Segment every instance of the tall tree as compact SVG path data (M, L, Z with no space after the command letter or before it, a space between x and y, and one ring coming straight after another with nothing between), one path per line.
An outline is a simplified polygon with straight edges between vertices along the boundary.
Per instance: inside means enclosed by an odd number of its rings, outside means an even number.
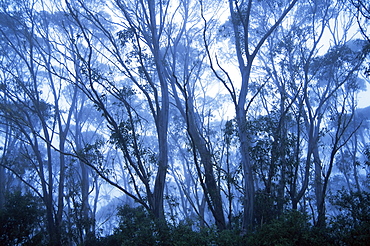
M250 94L250 84L253 71L253 64L258 53L267 39L283 21L284 19L296 4L297 0L289 2L284 2L279 5L264 3L257 3L251 0L242 2L230 0L229 2L230 20L233 32L233 40L235 48L235 55L238 64L240 75L240 84L238 90L236 84L229 76L224 69L226 80L219 75L218 76L229 92L235 107L236 118L240 147L241 161L243 169L244 179L244 188L245 196L244 201L243 228L248 231L253 225L254 218L255 194L255 189L253 173L253 166L249 152L251 146L250 137L247 132L247 114L249 105L248 98ZM273 10L271 17L266 15L255 17L260 13L266 13L265 9ZM213 64L213 59L208 48L209 58L214 69L216 68ZM255 29L259 21L264 24L258 26L259 30ZM207 32L207 22L205 28Z
M81 39L88 45L83 54L81 49L76 49L81 60L82 67L80 80L78 85L95 104L107 121L112 132L113 142L121 149L130 169L137 175L142 183L135 188L137 194L133 195L128 190L121 190L148 208L157 219L164 220L163 198L168 162L168 146L167 139L169 111L169 99L168 78L164 65L163 38L166 23L171 20L167 12L170 3L147 1L140 1L129 3L122 1L115 1L115 10L123 24L118 32L113 33L104 17L97 14L81 1L77 3L67 3L68 11L73 19L81 34ZM156 159L157 167L155 173L155 179L153 187L151 187L150 167L146 166L142 149L138 125L140 116L133 105L134 101L129 98L135 95L133 88L137 88L143 96L147 109L151 115L156 133L158 154ZM125 86L121 81L110 81L97 71L96 64L92 61L93 57L107 58L107 65L125 75L128 79L129 85ZM105 103L105 93L110 93L122 106L126 115L126 122L116 119ZM86 26L89 21L104 39L99 40L98 33L94 33ZM145 198L139 193L141 184L145 187ZM106 53L102 51L95 53L95 45L100 45ZM99 85L111 90L102 92L94 85ZM135 69L131 63L138 64Z
M3 7L2 11L4 23L1 33L3 39L7 41L5 49L9 50L6 61L9 64L14 61L14 66L8 66L4 67L6 72L10 75L11 80L3 88L3 92L6 97L6 104L3 105L4 115L11 122L12 126L19 130L27 144L25 148L28 160L34 167L38 176L41 187L40 193L35 185L30 187L43 198L47 213L47 221L49 237L51 242L56 245L60 244L61 214L59 211L57 217L55 212L53 192L54 188L54 170L52 158L52 143L53 135L50 134L50 128L48 123L51 118L51 106L41 96L39 74L39 69L36 62L37 52L37 41L35 27L37 23L36 18L37 14L32 8L32 3L25 1L18 4L14 12L10 6ZM61 211L63 204L59 204L57 210ZM45 152L41 150L45 147ZM63 187L63 182L59 184Z
M206 116L197 110L199 103L195 94L205 90L202 84L202 77L204 72L203 61L205 56L204 52L198 49L202 41L201 30L193 23L197 23L195 18L200 18L199 12L189 10L193 9L197 9L198 5L190 6L190 1L183 4L184 11L183 15L184 23L178 36L171 43L169 60L173 63L167 68L172 78L170 78L174 101L181 115L186 123L186 127L190 140L190 144L193 151L193 156L194 162L207 204L215 220L216 226L220 231L226 228L220 185L217 182L214 170L215 162L214 153L212 153L211 144L208 140L208 136L209 132L206 131L205 120ZM207 96L205 92L203 99Z

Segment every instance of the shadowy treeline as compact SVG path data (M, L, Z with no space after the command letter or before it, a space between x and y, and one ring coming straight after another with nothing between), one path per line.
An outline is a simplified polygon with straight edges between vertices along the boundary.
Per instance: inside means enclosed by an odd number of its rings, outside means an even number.
M274 219L260 225L256 224L253 231L246 234L242 232L240 216L233 218L231 229L220 231L214 226L200 228L195 221L188 220L173 224L159 222L142 207L131 207L127 205L118 208L116 215L119 223L111 235L97 237L90 235L82 245L101 246L124 245L206 245L257 245L272 245L305 245L309 246L316 245L368 245L370 238L370 193L362 192L349 193L341 192L331 198L331 203L341 212L337 215L328 218L328 225L323 228L318 228L312 225L307 214L294 210L285 211L278 219ZM29 194L23 195L19 192L8 196L6 205L0 212L0 245L49 245L46 231L45 212L39 199ZM63 233L63 245L74 245L69 240L78 234L70 235ZM86 221L75 221L74 228L78 231Z

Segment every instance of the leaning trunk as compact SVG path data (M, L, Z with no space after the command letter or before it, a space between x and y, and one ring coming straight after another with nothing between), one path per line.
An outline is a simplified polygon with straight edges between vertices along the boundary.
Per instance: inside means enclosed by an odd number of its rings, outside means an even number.
M215 220L216 225L219 230L223 230L226 229L226 226L223 208L222 200L219 188L216 181L213 168L212 154L207 146L207 143L197 127L194 112L194 106L191 98L189 98L187 102L187 110L186 114L189 134L193 142L194 146L200 155L201 163L203 165L205 174L205 189L204 191L206 196L209 196L210 200L207 200L210 209Z

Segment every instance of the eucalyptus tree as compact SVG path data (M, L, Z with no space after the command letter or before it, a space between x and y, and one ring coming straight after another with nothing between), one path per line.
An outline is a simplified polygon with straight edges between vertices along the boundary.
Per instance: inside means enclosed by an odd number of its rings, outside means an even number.
M47 213L47 219L48 231L51 242L60 243L60 230L61 217L55 217L54 199L53 195L54 185L54 170L52 162L52 140L53 136L50 135L50 128L48 123L51 118L51 105L46 102L41 96L39 74L38 76L39 69L35 61L37 52L37 44L35 40L35 35L36 15L34 10L30 7L28 2L20 2L19 6L11 6L19 11L13 11L7 6L3 6L2 13L3 27L1 31L1 35L5 45L4 49L8 51L6 55L6 64L2 64L4 70L9 75L9 80L5 81L2 89L5 99L2 110L8 122L20 132L25 145L27 160L34 169L36 176L41 187L40 192L37 185L29 184L35 192L43 198ZM62 207L58 208L58 213L60 216Z
M346 189L350 192L358 192L360 193L364 190L366 190L366 185L364 185L364 181L366 184L367 171L366 161L368 149L369 129L369 117L368 115L369 107L364 108L360 108L354 107L352 111L353 113L353 119L350 126L347 134L352 131L356 130L352 137L344 147L340 151L337 158L336 162L336 166L345 179ZM365 169L366 173L363 173L360 171ZM354 103L356 104L356 100Z
M84 67L81 75L87 80L86 84L79 82L81 88L95 104L107 121L112 131L113 143L122 149L124 158L136 190L133 194L127 190L121 189L152 212L159 219L164 219L163 200L168 165L168 131L170 102L173 101L183 118L193 151L193 160L209 207L219 229L225 229L225 222L221 196L214 172L214 161L201 121L196 110L195 97L196 88L195 84L200 78L202 55L198 49L202 46L195 42L201 33L194 18L197 2L185 1L180 2L172 1L163 2L143 1L116 1L110 10L115 18L110 21L103 16L94 12L81 1L76 4L71 2L67 5L69 13L82 33L79 37L87 46L84 55L81 49L77 51ZM122 109L126 122L119 122L105 101L105 93L113 96ZM148 146L148 140L153 138L157 142L147 151L156 152L154 161L158 166L154 169L153 163L145 163L143 152ZM103 72L97 72L92 58L102 59L116 77ZM154 128L155 132L144 131L143 124L147 124L148 128ZM145 199L138 189L145 186ZM94 26L95 32L88 30L89 24ZM128 141L127 137L133 138L133 145ZM126 129L130 135L124 136ZM116 78L122 76L122 81ZM130 153L132 147L134 155ZM152 175L155 175L154 184Z
M52 12L46 11L43 12L43 25L46 25L45 29L49 28L49 31L40 31L43 40L45 44L40 50L44 63L41 63L49 76L49 80L50 86L57 112L56 117L59 129L59 146L54 146L61 155L61 161L67 174L64 178L68 181L64 188L66 205L65 203L67 218L69 240L74 240L78 244L82 243L86 240L95 235L95 216L99 194L99 187L97 178L95 172L92 172L91 168L80 160L76 154L84 151L85 145L92 144L100 139L102 133L97 130L102 123L102 119L86 96L80 89L77 83L81 75L81 62L78 56L78 50L82 48L76 42L76 37L78 29L61 7L57 1L51 4L43 7L56 10ZM93 191L95 192L93 202L91 200ZM79 228L73 231L74 226ZM72 217L75 221L70 221ZM72 227L72 223L76 224Z
M360 89L358 74L366 55L363 51L365 47L363 41L347 39L347 35L341 36L341 33L348 33L353 25L352 17L348 18L343 12L343 8L335 3L329 2L322 18L323 22L327 22L326 26L321 26L330 31L333 44L323 56L315 55L310 59L307 59L304 66L305 70L303 91L305 112L303 116L307 133L308 151L312 156L307 155L307 160L312 160L315 170L314 185L317 211L316 226L324 226L325 222L325 198L336 155L341 148L348 142L359 126L352 128L352 132L349 132L349 127L353 117L355 108L353 104L353 101ZM337 21L343 18L347 21L341 26ZM330 121L336 122L335 124L328 127ZM330 137L331 142L326 142L325 138ZM334 20L334 24L330 23Z
M169 173L173 180L176 184L176 188L179 192L179 196L177 198L179 201L179 212L181 217L188 221L196 222L199 221L199 226L202 228L209 225L206 214L206 201L202 186L199 179L199 174L197 171L197 166L199 169L199 163L194 164L195 150L187 133L187 129L185 120L178 110L173 109L171 113L170 131L169 134L170 138L169 143L171 147L169 158L170 162Z
M30 165L27 170L28 175L21 175L22 181L43 199L46 208L47 228L50 244L57 245L62 244L63 215L65 206L65 171L67 166L66 159L68 136L71 129L72 118L77 98L77 87L75 87L70 111L63 106L65 98L61 95L65 87L65 79L61 76L54 76L58 68L53 67L57 58L55 35L59 35L54 26L51 14L46 11L49 6L37 1L20 1L13 5L2 5L3 27L0 35L4 41L2 47L6 51L2 64L3 72L6 76L7 80L3 82L2 92L3 96L2 110L4 119L19 133L18 137L22 139L22 149L26 162ZM30 182L33 178L36 182Z
M52 134L57 137L58 144L52 147L57 149L58 155L59 172L58 185L58 195L56 204L58 208L56 215L57 221L57 227L61 227L62 223L65 203L65 185L66 181L67 157L66 153L68 148L67 144L69 141L68 136L72 130L71 127L75 111L78 105L79 91L76 85L72 90L72 96L69 109L64 106L63 105L66 99L67 98L60 96L66 88L66 81L60 69L60 75L56 76L54 71L61 68L53 66L57 57L54 55L59 53L55 51L59 48L55 43L56 35L60 35L59 30L55 28L55 24L52 20L53 16L45 10L38 14L37 24L35 29L37 33L36 41L38 45L37 49L39 56L35 61L38 64L45 69L46 85L51 95L50 102L53 106L54 123L50 127ZM84 217L88 217L88 179L87 172L83 164L82 169L83 179L81 192L83 197L82 206ZM40 5L43 9L49 7L42 4ZM87 229L87 234L91 233L90 229ZM79 120L75 118L77 125Z
M307 124L303 124L305 116L304 102L303 95L309 101L308 90L308 86L310 81L308 71L312 60L318 52L319 43L330 18L329 11L330 4L326 3L321 3L320 7L311 1L306 3L298 5L291 24L287 28L281 27L277 35L273 36L269 39L269 50L265 53L268 58L263 58L264 62L269 65L266 66L266 71L270 74L275 85L279 92L280 99L279 111L280 109L280 119L285 121L284 118L291 113L297 123L291 125L296 129L285 130L285 134L292 134L295 147L293 151L292 161L291 165L283 168L287 168L286 172L289 178L288 182L289 186L288 192L291 198L292 208L297 209L297 204L304 195L307 189L310 178L312 147L316 142L318 132L314 133L313 128L310 129ZM301 155L306 151L306 161L301 167ZM303 132L306 126L307 134ZM308 142L306 147L302 144ZM299 170L303 170L301 176ZM305 141L304 136L308 137Z
M212 143L210 140L211 129L207 128L210 124L211 118L209 116L215 113L215 108L210 107L215 100L216 94L211 98L207 86L208 81L204 79L206 73L204 69L204 64L205 52L200 48L202 44L202 31L197 24L200 18L199 3L184 2L184 10L182 17L184 21L184 25L180 29L181 33L175 38L171 38L168 60L171 62L167 68L169 72L174 102L184 121L192 150L194 165L209 209L214 217L217 228L221 230L226 228L220 183L217 181L214 167L219 164L214 158L215 154L212 149ZM208 103L206 99L211 99Z
M11 193L18 189L24 188L27 190L30 188L25 185L17 184L17 181L22 182L23 178L20 174L24 173L25 166L24 163L20 162L22 155L22 150L23 148L20 137L20 133L16 128L12 127L11 120L7 119L6 114L1 113L1 136L2 140L1 145L2 150L0 166L0 177L1 175L0 184L0 209L2 209L6 202L6 195ZM3 108L7 105L6 100L6 96L1 95L1 107ZM6 79L2 78L3 83Z
M323 226L325 222L325 198L330 177L335 161L336 156L338 152L352 137L361 125L353 126L353 118L355 113L352 100L358 92L359 88L358 82L359 80L357 76L365 57L362 50L363 42L354 40L333 48L323 57L325 65L320 60L319 62L323 72L319 72L318 81L325 80L327 84L324 90L317 94L320 98L319 105L323 105L327 104L327 108L325 113L328 113L327 117L334 125L329 124L321 129L322 139L327 135L331 138L330 147L330 156L326 161L324 157L325 148L319 152L317 145L313 155L316 170L315 179L315 184L318 213L317 226ZM324 60L329 56L330 62ZM320 85L317 85L318 90L322 88ZM328 129L326 134L324 129Z
M232 37L234 48L234 56L237 61L240 77L238 82L234 81L227 72L214 57L213 57L205 39L206 46L212 69L218 74L216 75L224 85L230 94L232 102L235 108L237 126L240 145L240 150L244 179L244 189L245 195L244 199L243 228L248 231L253 224L254 219L255 199L255 188L253 170L253 164L249 152L251 145L251 140L247 130L247 114L250 104L254 97L251 91L250 86L254 70L254 62L258 54L268 37L273 34L277 27L282 23L284 19L293 8L297 1L282 1L278 3L273 3L249 1L237 1L229 0L230 22L232 32ZM208 24L203 15L205 25L205 34L207 31ZM216 72L216 69L220 69L223 73Z
M104 19L104 16L96 13L81 1L73 3L67 2L67 10L79 30L79 38L82 44L81 49L76 49L77 55L81 61L81 74L78 80L78 85L96 106L106 120L111 131L111 143L116 145L122 151L123 161L130 175L132 186L131 190L120 187L121 191L135 200L152 212L154 216L160 220L164 219L163 199L168 163L168 148L169 94L168 81L169 77L166 73L165 60L166 49L164 40L173 16L168 11L170 7L170 2L139 1L132 2L116 1L110 10L117 17L113 20L118 24L113 25L111 21ZM105 70L100 72L95 59L101 59L105 62L104 66L111 70L116 77L108 74ZM112 111L107 102L107 98L114 100L120 111L120 115ZM153 139L154 141L151 147L145 139ZM92 26L95 30L89 30Z
M351 106L356 94L359 90L357 75L365 56L362 52L364 46L362 41L347 40L348 35L339 35L339 33L348 33L354 24L352 18L346 19L342 27L339 22L348 15L343 14L343 8L335 2L324 1L319 3L310 3L299 5L295 15L289 25L280 27L277 33L268 40L269 49L260 57L265 64L265 70L271 77L279 93L280 111L280 120L289 115L293 116L294 121L292 127L285 129L285 138L290 135L296 147L291 157L293 161L291 165L283 167L288 178L285 182L289 184L288 193L291 198L292 207L296 209L299 202L303 197L308 196L307 191L311 178L312 163L316 174L313 179L318 216L317 225L321 224L325 213L323 209L326 192L336 153L342 148L349 139L347 134L350 120L345 115L355 111ZM332 42L332 47L323 48L321 44L328 43L323 38L325 31ZM336 125L327 126L329 119L337 119L341 122ZM337 117L331 118L329 111L336 112ZM330 135L332 141L325 142ZM326 55L318 55L324 50ZM283 172L279 180L283 181ZM287 146L280 148L287 150ZM326 159L327 154L332 157Z
M368 2L363 0L351 0L349 6L348 5L349 10L355 17L357 21L358 26L363 37L367 40L369 45L370 45L370 35L368 27L370 19L370 6ZM368 78L370 75L370 65L368 65L368 66L365 70L365 74ZM344 3L348 3L346 0Z

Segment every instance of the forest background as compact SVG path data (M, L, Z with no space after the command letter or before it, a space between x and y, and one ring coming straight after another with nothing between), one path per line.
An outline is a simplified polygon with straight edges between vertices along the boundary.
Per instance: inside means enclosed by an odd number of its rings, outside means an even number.
M276 0L228 0L113 0L109 1L79 0L52 1L30 0L0 0L0 7L0 245L196 245L365 245L370 236L370 195L369 191L370 153L370 110L367 90L370 73L368 56L370 49L369 29L370 4L360 0Z

